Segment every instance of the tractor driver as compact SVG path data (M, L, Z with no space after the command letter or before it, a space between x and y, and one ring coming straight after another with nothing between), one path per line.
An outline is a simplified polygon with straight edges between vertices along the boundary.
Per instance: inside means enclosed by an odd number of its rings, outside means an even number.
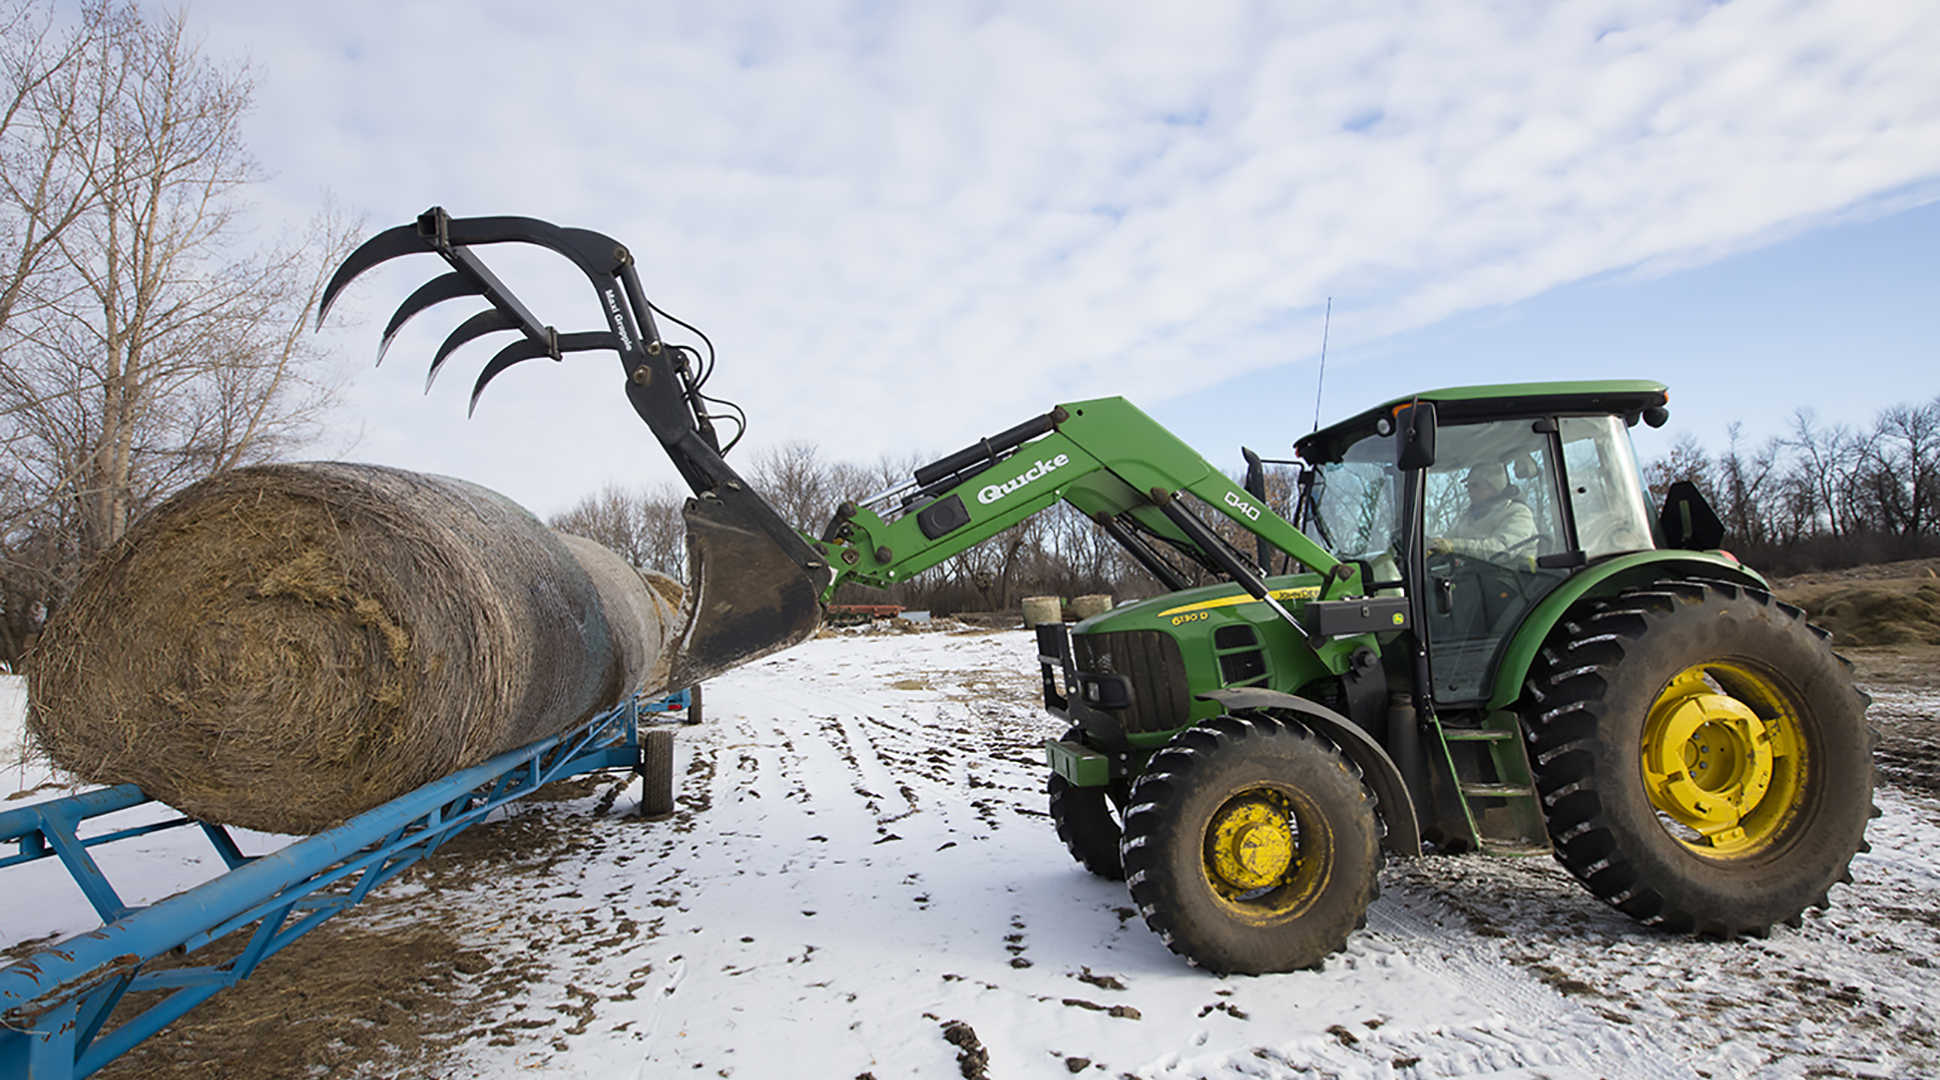
M1454 554L1468 557L1488 559L1521 548L1536 537L1534 515L1509 484L1506 466L1498 462L1472 467L1465 479L1469 507L1454 523L1446 534L1428 539L1428 553L1433 554Z

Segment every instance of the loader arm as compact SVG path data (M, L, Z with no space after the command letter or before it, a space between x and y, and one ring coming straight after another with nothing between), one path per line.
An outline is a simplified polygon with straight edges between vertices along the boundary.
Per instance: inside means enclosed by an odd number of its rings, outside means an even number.
M663 341L629 249L606 235L523 217L454 218L435 206L412 223L383 231L356 249L335 272L323 295L318 325L347 285L365 271L406 254L436 254L451 268L407 296L387 323L378 355L379 363L402 326L421 311L451 300L477 296L488 306L450 332L431 360L426 389L460 346L495 333L517 333L483 368L471 389L472 408L492 379L518 362L609 350L621 360L624 392L695 495L686 504L688 579L669 686L685 687L810 637L820 624L823 606L843 582L890 586L957 554L1063 499L1099 523L1154 575L1176 589L1184 585L1155 542L1226 576L1291 624L1297 621L1264 584L1265 572L1213 532L1188 502L1197 499L1309 569L1327 574L1324 600L1358 593L1359 568L1341 563L1130 403L1114 397L1066 405L915 471L909 480L859 505L844 503L819 540L797 532L725 462L689 349ZM506 242L542 246L570 260L594 287L606 329L564 333L541 321L484 262L476 249Z
M915 471L908 480L863 503L842 505L820 539L837 573L823 594L825 602L845 581L885 587L932 567L1063 500L1099 523L1170 588L1184 587L1147 541L1155 541L1227 576L1290 622L1296 621L1264 585L1266 572L1212 532L1191 503L1203 503L1310 570L1327 575L1326 600L1359 592L1359 570L1340 562L1140 410L1122 398L1104 398L1065 405Z
M358 275L388 260L411 254L437 254L451 269L408 296L386 325L378 362L406 321L434 304L474 296L490 305L452 331L433 357L426 389L455 350L470 341L493 333L516 332L521 336L495 354L475 381L470 400L473 408L489 381L516 363L545 357L559 362L568 353L611 350L620 357L625 393L695 495L686 504L688 580L669 686L684 687L812 636L821 621L820 599L833 577L823 555L791 527L726 464L700 389L706 375L695 371L687 350L663 341L629 249L606 235L523 217L453 218L436 206L410 224L388 229L359 246L337 269L323 294L318 326L345 287ZM603 330L563 333L541 322L486 265L475 248L500 243L525 243L547 248L570 260L592 284L607 326Z

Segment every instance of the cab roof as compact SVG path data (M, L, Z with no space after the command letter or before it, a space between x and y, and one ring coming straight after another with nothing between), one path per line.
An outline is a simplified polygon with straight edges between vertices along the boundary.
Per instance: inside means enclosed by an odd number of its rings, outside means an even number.
M1333 459L1347 445L1374 432L1379 421L1393 417L1397 410L1416 401L1434 401L1439 422L1454 423L1530 416L1617 415L1634 424L1646 409L1667 405L1667 386L1651 380L1603 380L1481 385L1439 389L1401 396L1303 437L1293 445L1299 457L1309 462Z

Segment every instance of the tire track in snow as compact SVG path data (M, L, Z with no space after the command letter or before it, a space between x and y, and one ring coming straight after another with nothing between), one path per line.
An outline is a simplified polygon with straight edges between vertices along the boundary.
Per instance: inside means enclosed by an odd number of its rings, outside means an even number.
M1428 900L1391 893L1368 910L1368 930L1397 942L1419 968L1442 979L1507 1017L1499 1027L1449 1034L1482 1050L1482 1060L1505 1062L1496 1068L1563 1065L1596 1077L1614 1061L1622 1061L1624 1074L1637 1080L1699 1080L1696 1071L1665 1054L1629 1028L1614 1024L1494 957L1470 951L1449 951L1443 921L1456 917ZM1432 1043L1420 1047L1424 1075L1468 1075L1452 1067L1470 1059L1466 1047L1457 1050L1454 1061L1430 1065L1438 1049ZM1532 1045L1543 1047L1545 1060L1523 1061Z

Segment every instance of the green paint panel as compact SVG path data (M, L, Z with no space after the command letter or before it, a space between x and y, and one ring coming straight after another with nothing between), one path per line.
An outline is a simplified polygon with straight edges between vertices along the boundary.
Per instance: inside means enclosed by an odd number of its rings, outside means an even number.
M1053 771L1076 787L1104 787L1110 783L1109 761L1104 755L1088 749L1078 744L1056 740L1045 740L1047 762Z

